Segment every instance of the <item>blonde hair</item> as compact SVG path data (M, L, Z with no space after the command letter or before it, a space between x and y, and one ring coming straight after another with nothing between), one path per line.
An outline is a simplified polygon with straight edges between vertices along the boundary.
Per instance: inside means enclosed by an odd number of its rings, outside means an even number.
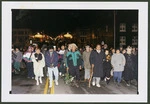
M76 49L78 49L77 45L75 43L71 43L73 44L70 44L72 48L73 46L76 47Z

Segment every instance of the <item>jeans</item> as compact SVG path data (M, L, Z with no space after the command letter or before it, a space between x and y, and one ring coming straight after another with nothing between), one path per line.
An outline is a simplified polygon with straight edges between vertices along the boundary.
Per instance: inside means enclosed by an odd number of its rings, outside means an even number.
M116 72L118 71L114 71L114 76L113 74L115 82L117 80L118 83L122 82L121 81L122 75L122 71Z
M58 81L58 68L56 67L51 67L53 68L48 67L48 72L50 84L51 85L48 85L52 87L53 75L54 72L55 80L56 81Z
M94 83L96 80L96 85L100 84L100 79L102 78L98 77L93 77L93 81Z

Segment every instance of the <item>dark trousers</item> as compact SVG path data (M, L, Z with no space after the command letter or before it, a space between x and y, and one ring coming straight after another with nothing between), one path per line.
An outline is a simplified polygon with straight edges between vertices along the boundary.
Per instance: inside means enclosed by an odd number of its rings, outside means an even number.
M79 67L77 66L73 66L69 67L69 74L73 76L74 77L75 75L76 79L76 80L80 80L79 75L80 77L79 72Z
M27 64L28 76L29 77L34 77L34 73L33 69L34 71L33 66L33 62L27 62L26 66Z
M59 73L60 72L63 74L67 73L66 72L66 66L65 68L64 63L61 63L58 69L59 69Z

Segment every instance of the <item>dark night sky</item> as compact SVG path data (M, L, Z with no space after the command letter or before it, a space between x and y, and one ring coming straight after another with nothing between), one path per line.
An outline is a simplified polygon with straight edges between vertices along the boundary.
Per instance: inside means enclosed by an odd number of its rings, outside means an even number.
M70 32L76 30L74 29L83 28L100 27L100 25L107 24L112 24L113 22L113 11L108 11L88 10L12 10L12 20L13 28L29 28L33 30L35 32L39 31L43 31L46 33L51 34L55 36L58 35L63 32Z
M97 28L102 27L107 25L105 24L112 25L113 27L113 23L114 17L113 10L12 10L12 22L13 28L28 28L32 30L34 32L38 32L43 31L47 34L52 36L56 36L62 33L71 32L72 32L77 29L84 28ZM127 19L132 19L130 18L135 16L131 16L135 11L121 10L122 11L117 11L117 17L120 18L118 14L120 14L120 16L122 16ZM130 13L130 15L127 14Z

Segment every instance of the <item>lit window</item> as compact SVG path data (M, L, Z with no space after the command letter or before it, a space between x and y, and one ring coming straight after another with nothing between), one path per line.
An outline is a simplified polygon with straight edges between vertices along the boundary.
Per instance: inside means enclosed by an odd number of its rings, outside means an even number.
M133 36L132 41L132 45L138 45L138 37L137 36Z
M132 32L137 32L138 31L138 27L137 24L133 24L132 27Z
M125 23L121 23L120 26L120 32L126 32L126 24Z
M126 45L126 37L124 36L120 36L120 45Z

